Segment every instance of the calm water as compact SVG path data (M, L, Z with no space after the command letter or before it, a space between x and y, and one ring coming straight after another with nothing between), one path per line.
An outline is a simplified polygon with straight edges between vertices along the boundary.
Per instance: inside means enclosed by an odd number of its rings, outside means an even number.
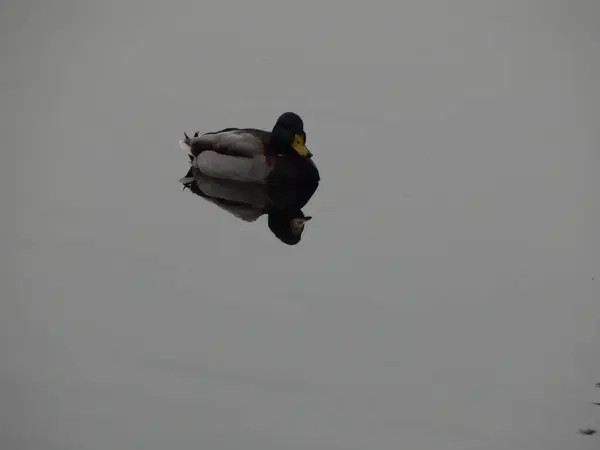
M0 440L6 450L280 450L553 450L598 448L597 436L579 436L576 429L600 423L600 410L589 402L600 401L597 323L599 315L597 179L600 117L598 5L590 1L495 0L446 2L439 0L392 2L290 1L56 1L34 2L10 0L0 5L0 103L2 227L0 343L1 357ZM176 142L186 133L210 131L230 126L270 128L280 113L292 110L302 115L323 182L303 212L311 217L299 246L284 246L270 233L264 217L249 224L180 188L189 163Z

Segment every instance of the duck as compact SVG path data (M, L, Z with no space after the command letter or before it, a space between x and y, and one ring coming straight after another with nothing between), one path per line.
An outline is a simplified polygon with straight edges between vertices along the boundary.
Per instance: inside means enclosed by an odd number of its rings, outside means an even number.
M253 128L226 128L218 131L205 133L201 135L197 131L192 138L185 133L185 139L179 141L180 146L189 156L191 165L208 177L251 183L266 184L282 184L320 181L320 174L313 160L313 154L306 146L306 134L302 117L293 112L285 112L279 116L271 131Z
M306 223L312 220L312 216L306 216L302 210L317 190L319 183L310 183L290 184L283 186L242 182L224 179L211 178L203 174L197 168L191 167L185 177L178 180L183 184L184 190L188 189L196 195L210 202L244 222L255 222L260 217L266 214L268 228L282 242L290 246L297 245L301 240Z

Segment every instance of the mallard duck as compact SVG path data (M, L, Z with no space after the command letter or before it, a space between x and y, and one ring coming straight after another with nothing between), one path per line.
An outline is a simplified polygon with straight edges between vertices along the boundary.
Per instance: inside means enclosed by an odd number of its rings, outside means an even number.
M185 134L185 139L179 141L181 148L188 153L192 165L206 175L215 178L263 184L278 183L295 183L307 181L320 181L320 176L316 166L312 160L312 154L306 146L306 136L302 119L294 112L286 112L280 116L271 131L249 128L228 128L215 132L211 132L200 135L197 131L192 138Z
M302 209L313 195L318 187L318 182L310 183L291 184L284 186L241 182L223 179L217 179L204 175L197 169L192 167L180 182L193 193L214 204L238 218L246 222L254 222L260 217L266 214L268 227L279 240L289 245L295 245L300 242L306 222L310 221L313 217L304 215Z

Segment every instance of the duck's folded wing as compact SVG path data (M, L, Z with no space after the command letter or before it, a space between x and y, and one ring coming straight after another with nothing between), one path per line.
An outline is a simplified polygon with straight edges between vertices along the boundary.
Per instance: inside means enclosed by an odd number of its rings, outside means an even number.
M221 154L214 151L204 151L197 156L192 163L192 166L196 168L206 176L231 180L250 183L264 183L271 169L267 164L264 156L258 156L250 158L239 157Z
M190 143L192 154L196 155L205 150L212 150L222 154L236 156L253 157L259 155L264 154L264 146L263 139L265 139L264 132L259 130L227 129L227 130L215 133L208 133L191 139Z

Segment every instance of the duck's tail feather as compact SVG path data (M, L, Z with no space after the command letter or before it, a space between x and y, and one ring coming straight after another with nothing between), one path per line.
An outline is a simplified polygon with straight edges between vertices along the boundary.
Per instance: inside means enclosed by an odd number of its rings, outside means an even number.
M190 137L189 139L186 134L186 139L182 140L179 140L179 145L182 150L188 154L191 155Z
M194 156L193 156L191 147L190 142L191 144L191 138L190 140L189 136L185 133L184 132L185 138L184 140L179 140L179 145L182 150L187 154L191 163L194 159ZM197 137L198 132L197 134L193 137Z

